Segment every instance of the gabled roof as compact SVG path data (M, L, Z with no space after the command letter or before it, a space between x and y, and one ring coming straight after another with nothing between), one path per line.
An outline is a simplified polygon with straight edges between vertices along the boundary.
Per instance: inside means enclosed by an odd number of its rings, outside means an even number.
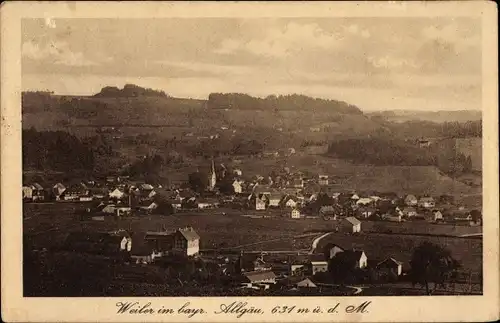
M144 190L152 190L155 188L151 185L146 183L143 183L139 185L139 189Z
M199 236L193 228L187 228L183 229L179 229L178 232L181 233L186 240L189 241L199 240L200 238Z
M357 219L354 217L346 217L344 220L352 224L353 225L358 225L362 223Z
M282 194L280 193L271 193L268 198L270 200L280 200L280 202L282 198Z
M246 272L242 274L251 282L256 282L264 280L274 279L277 277L276 276L273 271L249 271L251 272Z
M402 267L403 263L391 257L388 258L380 262L376 265L378 267L385 264L394 264L398 266L401 265Z
M434 198L432 197L423 197L418 201L423 202L434 202Z
M38 183L33 183L32 186L34 189L39 190L43 190L43 187Z
M410 194L406 196L405 199L406 200L417 200L417 197L416 199L415 195Z
M300 281L295 284L298 287L317 287L317 285L308 278L306 278Z

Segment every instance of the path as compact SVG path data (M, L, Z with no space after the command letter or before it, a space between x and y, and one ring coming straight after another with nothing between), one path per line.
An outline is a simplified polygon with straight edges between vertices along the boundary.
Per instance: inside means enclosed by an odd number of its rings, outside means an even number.
M318 244L321 240L323 238L333 233L334 232L328 232L324 234L313 240L312 245L310 252L310 254L314 253L316 249Z

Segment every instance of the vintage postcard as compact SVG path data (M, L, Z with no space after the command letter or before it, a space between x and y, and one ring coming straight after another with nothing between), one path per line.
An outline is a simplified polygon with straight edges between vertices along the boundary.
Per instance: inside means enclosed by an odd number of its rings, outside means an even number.
M495 2L392 2L8 2L1 7L1 109L2 319L8 322L408 322L491 321L499 317L498 69L497 10Z

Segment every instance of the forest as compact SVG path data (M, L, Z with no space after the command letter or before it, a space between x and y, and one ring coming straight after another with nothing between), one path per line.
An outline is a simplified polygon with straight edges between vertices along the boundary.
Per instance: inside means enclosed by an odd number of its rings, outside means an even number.
M457 151L452 147L445 149L441 146L433 148L420 148L414 142L380 137L338 140L331 142L328 149L328 155L342 159L346 159L359 164L369 164L379 166L391 165L398 166L435 166L445 173L452 175L457 175L471 172L472 168L472 163L471 156L467 156Z
M286 95L270 95L265 98L261 98L253 97L249 95L240 93L210 93L208 100L208 107L214 109L230 109L253 110L280 111L290 110L297 111L324 111L337 112L340 114L354 114L363 115L362 111L356 106L340 101L324 99L314 98L303 95L296 94Z
M94 97L109 97L113 98L120 97L165 97L163 98L169 97L164 91L151 89L149 88L145 88L132 84L126 84L122 90L117 87L109 86L102 88L100 92L94 95Z

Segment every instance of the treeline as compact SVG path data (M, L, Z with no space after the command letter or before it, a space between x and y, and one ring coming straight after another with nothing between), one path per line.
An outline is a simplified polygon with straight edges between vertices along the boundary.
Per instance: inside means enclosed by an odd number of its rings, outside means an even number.
M23 168L33 168L39 170L71 171L78 170L93 170L95 162L94 153L91 145L82 141L75 136L62 131L43 131L39 132L32 128L28 130L23 130L22 135L22 146Z
M165 97L163 98L169 97L164 91L151 89L152 88L145 88L132 84L126 84L122 90L117 87L109 86L102 88L100 92L94 95L96 97L113 97L111 98L120 97Z
M390 165L397 166L436 166L443 172L449 175L458 175L471 172L472 168L472 161L471 157L459 152L453 147L448 147L438 146L434 149L422 148L418 147L414 142L393 139L381 138L366 138L362 139L350 139L338 140L330 143L328 150L328 154L335 157L349 160L355 163L382 166Z
M379 165L425 166L436 165L437 159L435 154L427 150L417 147L413 144L402 141L392 140L388 140L380 138L365 138L363 139L352 139L338 140L330 143L328 150L329 154L339 158L346 159L356 163Z
M303 95L296 94L288 95L271 95L264 98L257 98L246 94L238 93L210 93L208 101L208 107L214 109L230 109L253 110L283 111L287 110L302 111L330 111L345 114L363 114L361 110L355 106L341 101L314 98Z
M444 122L441 126L440 132L442 137L451 138L457 138L478 137L482 137L482 120L478 120L476 121L468 121L463 123L457 122Z

